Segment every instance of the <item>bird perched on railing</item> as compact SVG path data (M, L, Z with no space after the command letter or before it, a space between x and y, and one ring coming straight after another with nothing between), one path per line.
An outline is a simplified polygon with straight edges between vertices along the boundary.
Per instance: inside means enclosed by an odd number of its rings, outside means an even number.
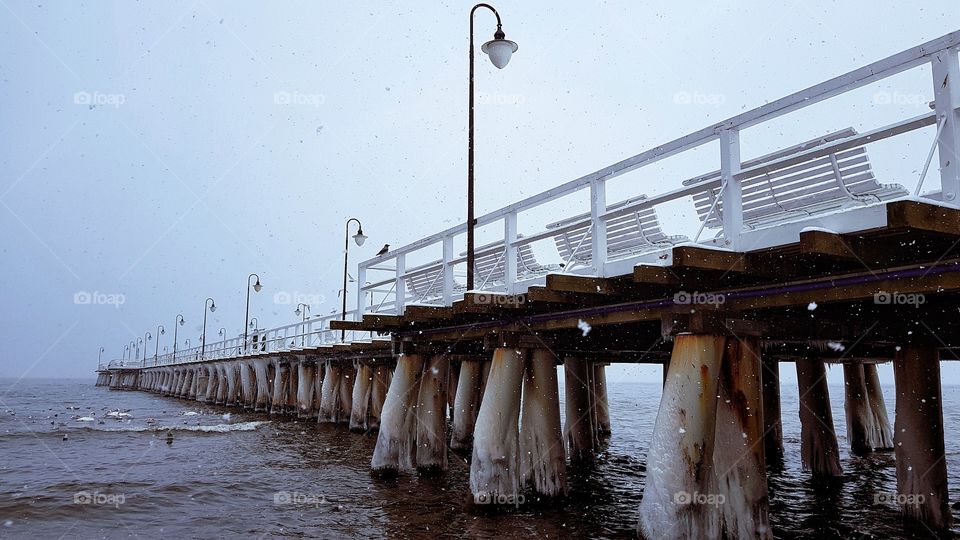
M389 244L385 244L381 250L377 253L377 256L380 256L386 254L389 250Z

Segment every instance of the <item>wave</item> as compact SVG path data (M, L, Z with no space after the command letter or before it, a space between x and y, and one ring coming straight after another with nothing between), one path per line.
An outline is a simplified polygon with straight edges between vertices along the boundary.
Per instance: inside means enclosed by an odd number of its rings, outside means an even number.
M265 424L269 424L271 421L251 421L228 424L206 425L174 425L166 426L162 425L144 426L130 426L111 428L112 427L81 426L81 429L90 431L111 432L154 432L177 431L199 432L210 433L223 433L235 431L252 431Z

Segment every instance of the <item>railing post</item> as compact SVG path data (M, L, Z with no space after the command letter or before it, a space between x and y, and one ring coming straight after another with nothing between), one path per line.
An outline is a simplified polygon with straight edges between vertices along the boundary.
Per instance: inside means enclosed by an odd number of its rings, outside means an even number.
M358 265L357 281L356 314L355 320L362 321L365 305L364 296L365 292L364 289L366 281L366 266L362 264ZM373 294L371 290L371 295Z
M453 259L453 235L448 235L443 237L442 244L442 299L443 305L447 306L452 305L452 300L454 280L454 270L451 262Z
M514 294L518 268L517 253L518 251L515 243L517 239L517 213L515 211L507 213L504 218L505 270L504 280L507 294Z
M401 253L396 256L396 271L395 294L397 310L397 316L403 313L405 306L405 281L404 274L406 273L405 264L405 254Z
M605 180L601 179L593 179L590 183L590 196L592 232L592 262L598 277L604 277L605 266L607 255L607 233L605 223L600 216L606 212L606 207Z
M733 176L740 172L741 164L739 130L734 128L721 130L719 135L720 145L721 179L724 188L721 194L723 236L725 240L726 246L734 250L739 250L741 246L741 234L743 227L742 192L740 180Z
M938 122L943 118L944 124L938 140L938 149L941 179L942 197L943 201L955 205L959 205L960 187L960 123L956 109L960 104L960 62L958 62L958 51L954 49L941 51L933 56L931 64L934 87L935 109Z

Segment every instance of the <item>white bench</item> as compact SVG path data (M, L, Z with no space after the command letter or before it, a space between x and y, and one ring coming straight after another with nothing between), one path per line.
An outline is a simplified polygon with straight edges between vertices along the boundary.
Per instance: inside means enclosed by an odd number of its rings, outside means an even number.
M503 286L505 282L506 271L505 256L507 251L503 240L475 248L475 289L493 289ZM406 273L406 284L415 302L429 302L442 297L443 289L443 260L438 260L410 269ZM555 265L542 265L538 263L529 244L517 246L517 280L543 275L559 268ZM466 290L466 286L455 278L453 290L461 293ZM461 252L460 257L466 256L466 252Z
M794 219L828 212L854 205L862 205L907 196L909 191L897 184L879 184L875 178L864 146L857 147L807 159L787 165L775 161L825 143L857 134L854 129L848 129L746 162L741 167L749 171L741 179L744 226L753 229ZM716 229L722 227L723 199L718 199L721 187L717 182L721 173L717 171L682 182L685 187L704 182L713 182L714 186L692 195L700 222L706 221L706 228Z
M661 230L654 207L645 204L647 197L642 195L606 207L608 211L623 210L628 212L611 218L606 221L607 245L607 255L608 259L654 251L690 240L684 235L667 235ZM589 266L592 258L592 224L589 212L546 225L547 230L559 230L554 236L556 246L565 263L566 271L578 265ZM635 211L628 210L635 207Z

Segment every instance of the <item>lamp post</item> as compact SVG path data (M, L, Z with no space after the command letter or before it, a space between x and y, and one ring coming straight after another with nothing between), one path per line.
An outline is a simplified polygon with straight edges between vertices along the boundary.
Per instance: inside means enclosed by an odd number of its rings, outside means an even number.
M356 221L358 227L358 231L353 237L358 246L362 246L367 238L363 233L361 222L356 218L349 218L345 225L345 239L344 262L342 301L342 313L341 320L346 321L346 315L347 290L348 268L349 232L349 226L351 221ZM341 330L341 342L345 341L345 330ZM358 305L358 310L361 308Z
M147 341L151 340L152 336L150 332L149 331L145 333L144 340L143 361L143 365L146 366L147 348Z
M174 324L175 331L173 347L173 363L176 363L177 343L177 334L178 326L183 326L185 321L182 314L178 314L175 320L175 326Z
M139 358L140 349L140 345L143 341L143 338L139 337L138 337L135 343L135 345L136 353L131 355L130 361L136 358ZM131 347L132 351L134 347Z
M157 338L155 346L155 360L154 365L157 365L158 360L159 342L159 336L166 334L165 333L165 329L163 325L158 325L157 332Z
M221 327L218 332L218 335L222 336L222 348L225 352L226 350L226 338L227 340L226 329L223 327Z
M205 300L204 313L203 324L203 328L201 336L201 341L200 358L202 359L205 352L206 320L207 322L207 309L209 309L209 312L215 312L216 308L214 300L209 297Z
M124 354L122 360L126 360L127 358L128 353L130 349L130 347L128 343L124 348Z
M256 277L256 281L252 286L255 292L260 292L262 288L259 277L256 273L252 273L248 276L246 298L245 322L244 325L244 351L246 352L247 348L248 332L247 330L249 322L249 313L250 291L251 286L250 282L250 278Z
M102 353L106 350L102 346L99 348L98 359L98 369L102 369Z
M299 303L296 310L295 309L295 314L299 316L302 314L302 321L301 319L302 327L302 332L305 334L305 322L307 318L307 314L310 309L310 305L303 303ZM301 341L301 346L305 346L305 336L303 334ZM301 305L304 308L301 311Z
M511 56L518 48L517 43L505 39L505 34L501 28L501 19L496 10L488 4L481 3L474 6L470 12L469 78L469 110L468 133L468 178L467 197L468 201L467 216L467 290L474 290L474 228L475 224L474 211L474 53L474 13L481 7L486 8L493 12L497 19L497 29L494 35L494 39L485 43L480 50L489 56L492 63L499 69L504 68L510 60Z

